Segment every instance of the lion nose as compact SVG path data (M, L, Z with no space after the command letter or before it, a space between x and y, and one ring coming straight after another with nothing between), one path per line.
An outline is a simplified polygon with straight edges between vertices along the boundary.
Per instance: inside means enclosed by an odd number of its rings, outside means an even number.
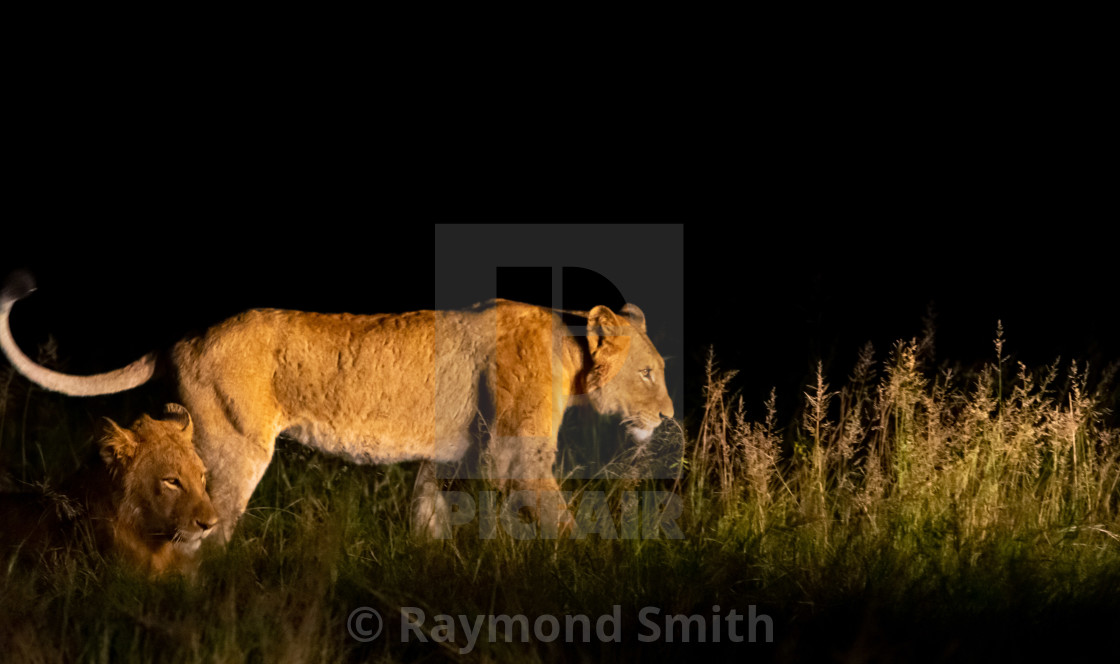
M205 533L218 524L219 520L217 516L208 516L210 517L196 519L196 523L201 530Z
M661 418L666 419L672 419L674 414L674 409L671 401L666 401L660 408L660 414Z

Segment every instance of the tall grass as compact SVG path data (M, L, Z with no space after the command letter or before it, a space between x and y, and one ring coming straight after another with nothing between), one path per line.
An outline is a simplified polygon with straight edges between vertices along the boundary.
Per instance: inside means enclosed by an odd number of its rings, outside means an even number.
M1103 548L1119 540L1117 524L1120 442L1117 430L1106 425L1115 365L1103 371L1095 388L1089 384L1089 371L1074 360L1063 367L1060 361L1033 373L1020 363L1009 373L1000 328L996 332L994 360L965 378L948 369L937 371L927 368L921 341L897 342L878 371L870 345L861 350L851 377L840 390L832 390L820 367L804 395L804 405L795 427L779 438L774 429L775 395L766 403L762 423L748 421L741 400L729 399L728 384L734 372L722 372L709 359L705 403L689 486L705 501L709 483L721 508L703 510L709 519L734 521L736 529L765 533L771 523L812 523L818 546L827 546L835 529L847 538L853 528L872 535L923 531L937 523L953 546L975 545L997 534L1046 538L1082 529ZM777 454L784 439L790 454Z
M705 654L780 661L989 659L996 656L1091 653L1120 622L1120 432L1110 424L1115 369L1095 373L1077 362L1059 362L1035 370L1007 361L1002 330L997 330L991 362L968 372L932 366L930 338L899 342L880 358L869 345L860 351L849 376L827 376L822 364L799 396L797 417L780 422L778 393L753 407L736 394L736 374L710 356L693 421L669 430L650 447L627 450L601 479L566 482L577 508L591 491L602 491L617 513L636 490L672 491L682 499L681 539L576 538L520 541L499 530L492 539L480 538L477 523L459 528L451 540L432 542L412 537L407 518L415 466L359 467L283 442L230 546L209 554L196 580L143 581L85 549L29 565L9 558L0 582L0 641L14 661L96 661L271 662L453 660L505 661L658 660ZM400 606L436 614L604 615L621 605L623 643L480 642L464 656L462 635L453 643L400 643ZM8 386L0 373L0 386L9 392L0 422L0 457L18 475L23 440L28 475L70 460L91 419L57 417L78 404L27 389L18 377ZM667 613L711 615L717 604L722 615L754 605L773 618L775 643L639 643L637 610L648 605ZM346 617L361 605L376 608L387 622L381 639L361 644L347 635ZM643 480L636 467L665 452L660 462L682 470L679 480ZM490 487L468 482L453 487L477 495Z

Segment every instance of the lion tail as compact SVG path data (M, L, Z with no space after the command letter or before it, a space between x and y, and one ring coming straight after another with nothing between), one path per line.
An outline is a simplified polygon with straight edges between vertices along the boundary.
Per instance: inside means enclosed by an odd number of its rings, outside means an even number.
M10 275L0 293L0 348L17 371L34 383L45 389L73 396L93 396L125 391L146 383L154 375L156 367L156 353L150 353L121 369L96 375L84 376L71 375L51 370L36 363L24 354L17 345L11 333L9 318L14 304L27 296L35 290L35 282L31 275L23 270Z

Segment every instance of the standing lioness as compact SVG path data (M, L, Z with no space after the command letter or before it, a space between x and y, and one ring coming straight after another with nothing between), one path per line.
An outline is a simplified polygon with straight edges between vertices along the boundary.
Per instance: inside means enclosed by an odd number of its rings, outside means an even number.
M515 489L559 490L552 471L557 451L557 434L566 407L583 394L599 413L621 415L634 437L644 440L674 408L664 385L664 362L647 336L644 316L636 306L626 305L618 314L601 305L588 312L586 336L573 336L556 311L500 299L462 311L430 311L364 316L255 309L216 325L202 335L177 342L165 355L150 354L123 369L94 376L70 376L39 367L19 350L11 336L8 321L12 305L34 289L28 276L10 279L0 298L0 347L21 373L44 388L72 395L96 395L128 390L149 380L159 362L165 362L178 387L179 398L193 417L195 444L210 473L210 493L227 540L270 461L278 434L285 433L318 449L364 463L388 463L419 459L434 462L458 462L470 448L478 414L486 415L487 455L492 476ZM438 495L424 488L431 466L425 464L418 479L414 515L420 528L435 528Z

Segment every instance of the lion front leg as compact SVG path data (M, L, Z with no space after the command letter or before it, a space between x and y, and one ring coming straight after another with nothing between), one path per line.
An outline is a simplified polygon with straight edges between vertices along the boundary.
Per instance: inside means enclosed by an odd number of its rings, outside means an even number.
M573 520L567 500L554 477L535 480L511 480L506 499L509 505L503 507L503 513L520 515L527 521L537 524L537 536L541 539L554 539L567 536L572 532Z
M506 494L502 512L507 515L520 515L524 520L536 523L538 527L537 536L544 539L552 539L570 533L572 519L567 502L553 473L556 456L557 444L555 438L528 436L508 436L492 439L490 451L490 477Z

